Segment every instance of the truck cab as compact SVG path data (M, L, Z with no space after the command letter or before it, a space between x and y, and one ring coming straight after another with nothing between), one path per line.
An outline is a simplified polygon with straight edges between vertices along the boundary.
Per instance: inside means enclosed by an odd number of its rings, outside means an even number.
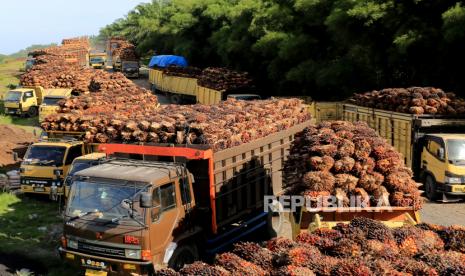
M103 69L105 66L105 58L106 54L104 53L102 54L91 54L90 56L90 60L89 62L91 67L95 69Z
M4 98L4 102L5 114L16 115L22 116L27 114L30 118L38 115L39 106L42 102L44 94L44 89L41 87L25 87L13 89L7 92Z
M70 98L72 94L72 89L52 89L44 98L42 104L40 105L39 112L39 122L43 122L47 116L57 113L59 108L58 103L61 100Z
M105 159L106 155L107 154L95 152L97 153L92 153L81 156L76 158L72 163L65 178L64 184L65 190L65 197L67 197L69 193L70 186L72 181L72 176L79 171L86 169L99 164Z
M129 78L139 78L139 71L140 65L138 61L122 61L121 66L121 70L124 75Z
M80 267L90 274L95 273L102 275L147 275L162 267L181 268L184 264L193 262L199 258L194 238L199 232L199 226L193 222L192 211L196 204L192 187L193 177L181 164L166 162L151 162L136 160L110 159L102 164L78 172L74 175L66 207L64 233L59 251L64 259Z
M421 164L422 178L424 185L425 195L431 200L439 199L442 194L442 200L448 200L454 198L465 196L465 138L463 134L426 134L423 139L423 147L421 155Z
M26 193L41 194L50 195L54 200L56 195L63 194L63 186L64 178L67 174L74 159L85 154L85 147L84 142L73 140L58 140L50 139L50 140L38 142L30 145L25 155L20 167L20 172L21 192Z

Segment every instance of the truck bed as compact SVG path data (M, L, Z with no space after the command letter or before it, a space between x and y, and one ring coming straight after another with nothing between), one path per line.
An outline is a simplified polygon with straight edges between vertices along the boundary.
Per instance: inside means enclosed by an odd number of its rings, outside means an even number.
M417 115L384 110L359 106L352 104L342 103L342 119L353 122L360 121L366 122L369 126L376 130L382 137L386 139L404 156L406 165L412 168L412 163L414 151L413 145L424 133L445 132L453 132L461 128L465 127L465 116L429 115Z
M332 228L340 223L348 223L353 219L357 217L364 217L379 221L392 228L407 225L414 225L420 222L420 217L418 212L412 207L370 207L360 208L342 207L320 208L308 209L304 207L289 215L292 229L292 237L295 238L300 232L311 232L321 228Z

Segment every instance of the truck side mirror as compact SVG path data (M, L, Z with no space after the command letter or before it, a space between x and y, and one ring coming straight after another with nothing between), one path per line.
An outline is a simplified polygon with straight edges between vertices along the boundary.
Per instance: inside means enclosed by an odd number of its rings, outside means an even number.
M152 206L152 197L150 193L144 192L140 194L140 208L151 208Z
M18 153L16 152L14 152L12 153L13 159L16 163L18 160Z
M440 148L439 150L438 148L438 153L437 153L439 158L442 159L446 158L445 157L445 153L444 148Z

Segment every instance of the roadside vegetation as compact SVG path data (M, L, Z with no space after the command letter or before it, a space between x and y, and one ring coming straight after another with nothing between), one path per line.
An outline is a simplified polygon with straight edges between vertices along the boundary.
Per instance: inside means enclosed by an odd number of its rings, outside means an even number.
M34 198L6 193L0 193L0 262L17 271L24 269L30 270L42 275L75 275L75 271L64 266L60 260L57 250L59 243L63 226L61 217L58 212L58 204L54 202L50 202L45 198Z
M173 0L169 1L155 1L139 5L124 18L118 20L101 30L101 37L123 36L136 45L141 56L157 54L176 54L185 56L191 65L202 67L219 65L250 72L263 90L270 95L305 95L320 99L345 99L354 92L362 92L385 87L432 86L454 91L465 96L465 83L461 68L465 61L463 46L465 42L465 7L462 1L408 1L404 3L395 0L365 1L341 0L190 0Z

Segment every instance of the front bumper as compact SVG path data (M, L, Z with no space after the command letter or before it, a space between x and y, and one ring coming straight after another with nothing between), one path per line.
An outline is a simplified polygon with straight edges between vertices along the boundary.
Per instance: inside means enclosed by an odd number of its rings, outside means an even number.
M148 275L154 271L152 262L148 261L141 261L123 260L112 258L91 255L59 247L59 252L62 259L76 267L78 267L84 270L90 269L93 270L104 271L108 273L108 275Z
M5 107L4 112L6 113L4 114L15 115L21 115L22 113L20 109L18 108Z
M45 179L41 179L28 177L22 177L20 178L21 186L21 192L26 193L42 194L47 195L51 194L53 184L57 187L57 194L62 196L63 192L63 180L58 181L58 180Z
M449 195L465 196L465 184L444 184L443 187L443 192Z

